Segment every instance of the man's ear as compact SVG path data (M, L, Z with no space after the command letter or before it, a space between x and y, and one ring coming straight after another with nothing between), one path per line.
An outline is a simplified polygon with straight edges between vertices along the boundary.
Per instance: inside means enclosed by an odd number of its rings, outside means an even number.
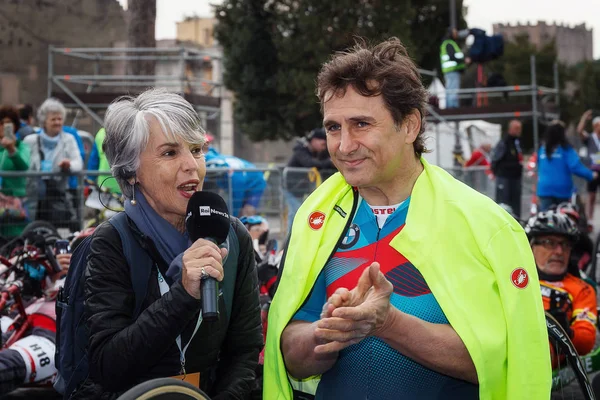
M405 126L407 131L407 135L405 141L406 144L413 144L419 134L421 129L421 125L422 121L420 112L414 108L409 114L404 117L403 123Z

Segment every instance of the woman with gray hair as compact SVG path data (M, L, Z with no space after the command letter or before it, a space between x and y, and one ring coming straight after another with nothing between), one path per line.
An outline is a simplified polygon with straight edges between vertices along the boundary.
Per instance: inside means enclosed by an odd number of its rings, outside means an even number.
M63 131L63 127L66 111L64 105L52 97L43 102L38 111L38 119L42 128L41 133L27 136L23 141L30 146L30 170L52 173L64 172L60 175L55 174L29 179L27 185L27 196L31 219L45 220L52 223L58 227L71 227L76 217L76 212L73 206L72 194L68 190L68 174L81 171L83 167L83 161L75 137Z
M108 108L105 119L106 134L103 146L113 174L126 198L125 211L128 226L139 244L150 257L146 266L149 278L141 309L137 315L135 309L138 282L132 282L122 239L110 222L100 225L93 234L85 274L85 312L90 339L88 344L89 376L72 395L71 399L113 398L135 385L154 378L182 375L214 399L247 399L253 384L262 338L257 277L251 238L239 220L232 218L228 239L230 252L202 238L192 243L184 228L188 202L193 193L202 189L206 168L202 148L206 140L197 113L187 101L177 94L154 89L144 92L135 98L127 97L119 99ZM207 274L221 282L222 294L219 299L220 318L216 321L201 321L200 282Z

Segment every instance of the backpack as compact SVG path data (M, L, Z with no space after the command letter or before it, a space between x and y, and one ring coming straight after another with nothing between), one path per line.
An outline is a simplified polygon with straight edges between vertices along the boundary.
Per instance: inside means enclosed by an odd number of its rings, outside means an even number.
M71 395L88 376L89 364L87 349L89 338L87 323L84 312L84 286L86 266L93 234L81 242L73 253L68 274L64 286L59 292L56 304L56 344L55 365L58 372L54 385L55 390L63 395L63 399L68 399ZM155 263L149 254L144 250L130 227L125 212L120 212L108 220L119 233L123 247L123 251L130 269L130 274L135 297L134 319L142 312L142 305L146 296L147 286L151 271L147 266ZM239 254L239 242L234 230L230 229L227 240L229 248L229 252L224 267L229 269L234 268L237 272L237 261ZM227 318L230 318L235 284L235 279L225 280L222 290L227 311Z

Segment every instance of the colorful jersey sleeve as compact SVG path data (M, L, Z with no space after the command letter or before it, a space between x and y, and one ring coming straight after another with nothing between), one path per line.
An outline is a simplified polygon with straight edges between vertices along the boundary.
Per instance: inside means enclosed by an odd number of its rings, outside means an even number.
M319 320L324 305L327 300L326 293L326 283L324 271L322 271L314 284L312 292L308 299L292 319L310 322L315 322Z
M572 342L580 355L588 354L593 348L595 343L596 335L597 307L596 294L593 288L585 282L581 281L580 289L573 299L573 311L571 321L571 328L573 332Z

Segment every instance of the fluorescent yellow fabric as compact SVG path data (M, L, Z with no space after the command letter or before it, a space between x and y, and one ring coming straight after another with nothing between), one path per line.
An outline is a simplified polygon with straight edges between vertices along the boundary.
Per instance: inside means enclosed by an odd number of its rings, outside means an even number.
M405 228L392 240L391 245L404 255L422 274L449 321L465 344L477 369L481 399L549 399L551 386L551 370L547 335L537 273L528 241L520 225L491 200L460 183L443 170L422 160L425 170L418 179L413 190ZM296 215L279 288L270 308L264 371L264 399L292 399L292 391L280 349L281 332L308 296L315 281L345 231L346 224L352 219L353 191L340 174L336 174L321 185L305 202ZM511 275L516 268L523 268L529 273L528 287L519 290L512 282ZM308 226L309 215L315 211L322 211L326 216L322 229L314 230Z

